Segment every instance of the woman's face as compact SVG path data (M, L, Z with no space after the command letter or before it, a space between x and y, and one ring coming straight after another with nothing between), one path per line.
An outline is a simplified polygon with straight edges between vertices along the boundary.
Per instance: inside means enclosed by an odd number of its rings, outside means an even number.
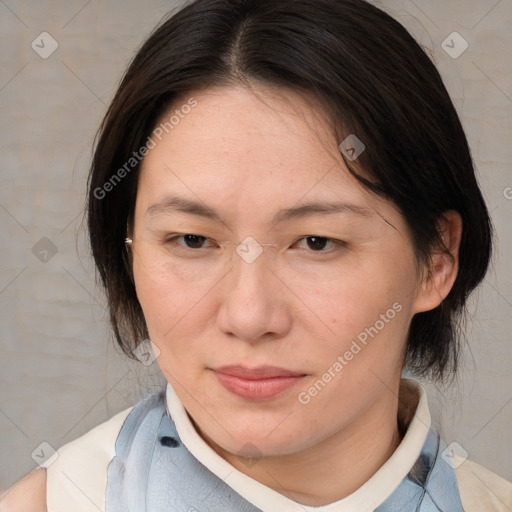
M364 190L348 171L327 126L323 124L318 105L291 92L272 93L269 89L217 88L193 95L198 105L180 110L179 117L144 158L139 180L133 230L133 268L137 292L153 343L161 350L157 362L206 440L233 454L285 455L312 448L354 424L379 403L393 403L402 367L408 327L413 314L422 308L416 262L405 222L395 207Z

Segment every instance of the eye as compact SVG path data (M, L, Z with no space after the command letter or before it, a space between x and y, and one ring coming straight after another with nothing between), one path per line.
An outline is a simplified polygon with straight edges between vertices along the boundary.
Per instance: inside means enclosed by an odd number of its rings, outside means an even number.
M327 252L328 249L333 249L337 247L343 247L347 244L342 241L331 239L331 238L313 235L312 235L301 238L296 244L300 247L301 243L303 248L305 242L306 248L311 250L313 252Z
M202 249L208 247L208 246L204 244L210 240L208 238L200 235L192 234L187 234L183 235L178 235L170 237L165 241L168 243L175 243L184 247L192 249Z

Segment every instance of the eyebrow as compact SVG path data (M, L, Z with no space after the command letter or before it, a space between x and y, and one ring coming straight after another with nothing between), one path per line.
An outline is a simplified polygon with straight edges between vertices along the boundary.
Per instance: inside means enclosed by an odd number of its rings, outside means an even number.
M349 203L341 202L309 202L290 208L280 210L274 216L272 220L272 225L281 223L296 219L317 215L324 215L344 213L368 218L374 215L374 211L369 208ZM177 197L168 197L148 207L146 215L153 216L161 214L170 214L177 212L193 215L224 223L221 216L218 212L201 202Z

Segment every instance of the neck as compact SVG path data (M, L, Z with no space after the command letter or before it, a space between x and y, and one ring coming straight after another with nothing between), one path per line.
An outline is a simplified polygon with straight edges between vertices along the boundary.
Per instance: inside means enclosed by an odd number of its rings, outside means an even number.
M282 494L294 501L309 506L321 506L341 500L354 492L373 476L395 451L402 439L397 419L398 415L398 392L399 386L397 382L396 393L387 392L367 410L348 426L317 445L301 452L279 457L265 457L259 460L257 464L249 467L241 461L239 457L216 446L212 446L220 455L241 472Z

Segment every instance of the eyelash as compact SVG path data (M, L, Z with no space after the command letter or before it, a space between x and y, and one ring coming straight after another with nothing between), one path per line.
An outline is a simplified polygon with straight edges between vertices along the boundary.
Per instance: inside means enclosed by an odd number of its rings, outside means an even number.
M186 237L194 237L202 239L208 242L209 238L204 236L191 233L188 234L176 235L166 238L165 243L168 244L174 243L184 248L185 249L189 249L193 251L198 251L202 249L206 249L210 247L205 247L193 248L183 244L176 242L176 240ZM331 249L336 248L340 249L346 247L347 243L343 241L327 237L316 235L307 235L298 239L293 245L295 245L300 242L304 240L311 239L317 239L324 240L331 243ZM326 253L331 251L323 250L312 250L307 252L316 253Z

